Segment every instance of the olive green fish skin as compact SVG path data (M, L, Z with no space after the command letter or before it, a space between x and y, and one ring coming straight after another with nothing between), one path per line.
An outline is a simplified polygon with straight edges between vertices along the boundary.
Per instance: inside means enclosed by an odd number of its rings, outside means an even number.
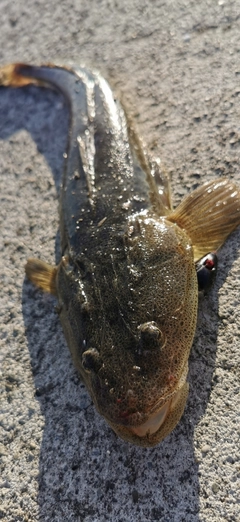
M52 85L64 94L70 108L70 126L60 201L60 219L62 259L56 268L42 261L30 258L26 266L26 274L37 286L56 295L59 302L59 313L65 336L75 363L99 411L118 435L128 441L143 446L154 446L173 430L183 413L188 394L187 376L189 355L195 333L198 303L198 288L195 261L211 250L217 250L236 226L240 225L240 192L237 186L224 178L206 183L197 189L172 212L168 183L148 159L122 108L104 79L98 74L85 69L50 66L33 67L20 64L14 64L0 68L0 86L23 86L32 83L39 85Z
M60 85L70 104L72 121L61 195L61 224L62 254L65 259L58 271L57 288L62 326L76 365L89 389L97 408L110 423L126 425L143 422L161 397L163 404L174 392L174 386L178 381L187 361L195 329L197 306L196 276L190 242L185 233L154 213L151 202L152 196L147 177L133 149L129 143L126 120L121 106L113 99L111 91L102 79L80 69L73 74L63 69L43 69L39 72L32 69L33 75ZM154 332L143 338L140 325L153 324L159 338L153 343ZM188 307L185 328L181 327L181 319L187 301ZM83 353L88 353L84 360L85 368L82 359ZM144 445L144 438L137 441Z
M105 81L100 77L84 69L68 69L53 67L43 67L22 66L21 73L50 83L63 93L69 104L71 118L66 162L63 175L60 213L62 229L61 239L63 252L66 245L70 244L74 251L74 255L84 250L86 241L88 249L90 247L89 230L91 223L98 224L104 217L108 219L108 231L116 222L120 228L127 218L127 211L123 212L124 206L129 206L130 213L149 207L149 188L145 174L139 165L133 163L129 147L126 123L123 111L118 103L113 100L111 91ZM137 199L134 183L141 181ZM134 168L138 170L137 179L134 175ZM107 92L103 93L101 87L101 83Z
M71 117L70 133L61 194L61 236L63 261L58 270L56 285L60 308L60 317L65 335L76 365L90 391L97 408L118 432L118 424L125 426L143 423L158 402L158 407L174 394L174 387L180 378L187 361L195 328L197 309L196 275L190 243L184 231L156 215L151 202L159 196L157 186L154 195L151 181L142 167L133 146L129 142L127 124L122 108L115 100L106 82L100 77L81 69L70 71L60 68L33 68L21 68L21 73L49 82L61 90L69 101ZM184 329L178 326L187 300L189 311ZM144 443L144 438L137 437L138 443L151 445L151 438ZM132 433L124 437L137 438ZM183 413L180 408L178 418Z
M140 425L148 419L149 414L158 409L173 397L180 386L179 381L186 370L188 358L195 330L197 310L197 282L191 243L185 232L165 218L156 214L154 207L164 207L156 185L150 174L145 172L136 152L137 147L129 138L127 124L123 109L115 99L108 85L99 75L90 73L84 69L68 70L64 68L20 66L20 73L51 84L63 92L68 101L70 109L70 131L61 191L60 208L62 259L57 272L56 284L61 323L74 361L90 392L96 407L120 436L137 444L148 446L155 445L162 437L161 433L139 437L130 431L132 425ZM171 431L182 415L186 399L187 390L181 404L176 410L166 432Z

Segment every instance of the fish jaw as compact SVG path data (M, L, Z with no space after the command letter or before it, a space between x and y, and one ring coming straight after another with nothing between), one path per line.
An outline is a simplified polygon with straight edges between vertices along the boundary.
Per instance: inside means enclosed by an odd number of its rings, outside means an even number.
M148 420L142 424L138 426L134 426L130 428L130 431L140 437L144 437L148 434L151 435L157 432L161 427L164 423L166 418L169 413L171 405L171 399L165 403L160 409L160 410L156 412L149 416Z
M124 440L143 447L152 447L160 443L177 425L183 414L188 396L189 385L186 379L188 371L188 364L186 363L180 379L171 395L166 398L159 401L160 407L156 405L149 414L147 419L140 423L124 425L120 423L118 424L111 422L108 418L106 419L108 423L118 436ZM125 419L127 423L129 419Z

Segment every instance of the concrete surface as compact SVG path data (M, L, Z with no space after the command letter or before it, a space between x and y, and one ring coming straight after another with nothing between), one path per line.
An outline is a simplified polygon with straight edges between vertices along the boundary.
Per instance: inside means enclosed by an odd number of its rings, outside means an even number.
M53 92L30 88L19 91L0 89L0 132L1 302L0 357L1 365L0 414L0 519L6 522L39 521L63 522L146 521L181 522L237 522L240 516L239 489L239 367L240 341L239 318L240 230L236 231L221 250L217 281L208 296L201 301L198 327L190 361L190 396L184 416L175 431L155 449L141 449L119 440L96 412L89 397L74 370L54 307L54 299L36 290L24 278L24 263L29 255L40 256L51 263L59 253L57 199L67 128L68 113L61 96ZM112 83L131 111L139 131L147 144L160 158L171 176L175 203L179 202L184 194L206 180L225 175L240 181L240 2L236 0L188 0L174 1L114 0L91 1L1 0L0 64L14 61L41 62L70 60L98 68Z

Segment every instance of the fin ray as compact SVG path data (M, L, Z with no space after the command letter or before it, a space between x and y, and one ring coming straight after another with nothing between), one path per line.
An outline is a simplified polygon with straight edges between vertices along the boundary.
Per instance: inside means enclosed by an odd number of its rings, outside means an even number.
M36 286L46 292L48 292L54 295L57 295L56 282L56 277L58 266L53 266L41 260L33 258L29 258L25 266L25 272L28 279Z
M176 223L187 232L193 243L194 255L195 260L197 260L209 251L216 251L224 242L228 236L240 223L240 189L232 182L224 178L209 182L198 188L185 198L175 210L168 216L168 220Z

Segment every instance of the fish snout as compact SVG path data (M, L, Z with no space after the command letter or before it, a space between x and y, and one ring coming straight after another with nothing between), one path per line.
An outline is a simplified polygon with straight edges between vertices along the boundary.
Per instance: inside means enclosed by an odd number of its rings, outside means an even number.
M134 421L134 416L130 417L120 424L115 423L112 421L108 421L110 425L117 435L128 441L140 446L147 447L153 447L166 437L175 427L179 421L184 411L185 406L188 394L188 384L186 381L178 391L158 409L151 414L141 422L139 416L137 422L131 424L126 422L126 420L130 421Z

